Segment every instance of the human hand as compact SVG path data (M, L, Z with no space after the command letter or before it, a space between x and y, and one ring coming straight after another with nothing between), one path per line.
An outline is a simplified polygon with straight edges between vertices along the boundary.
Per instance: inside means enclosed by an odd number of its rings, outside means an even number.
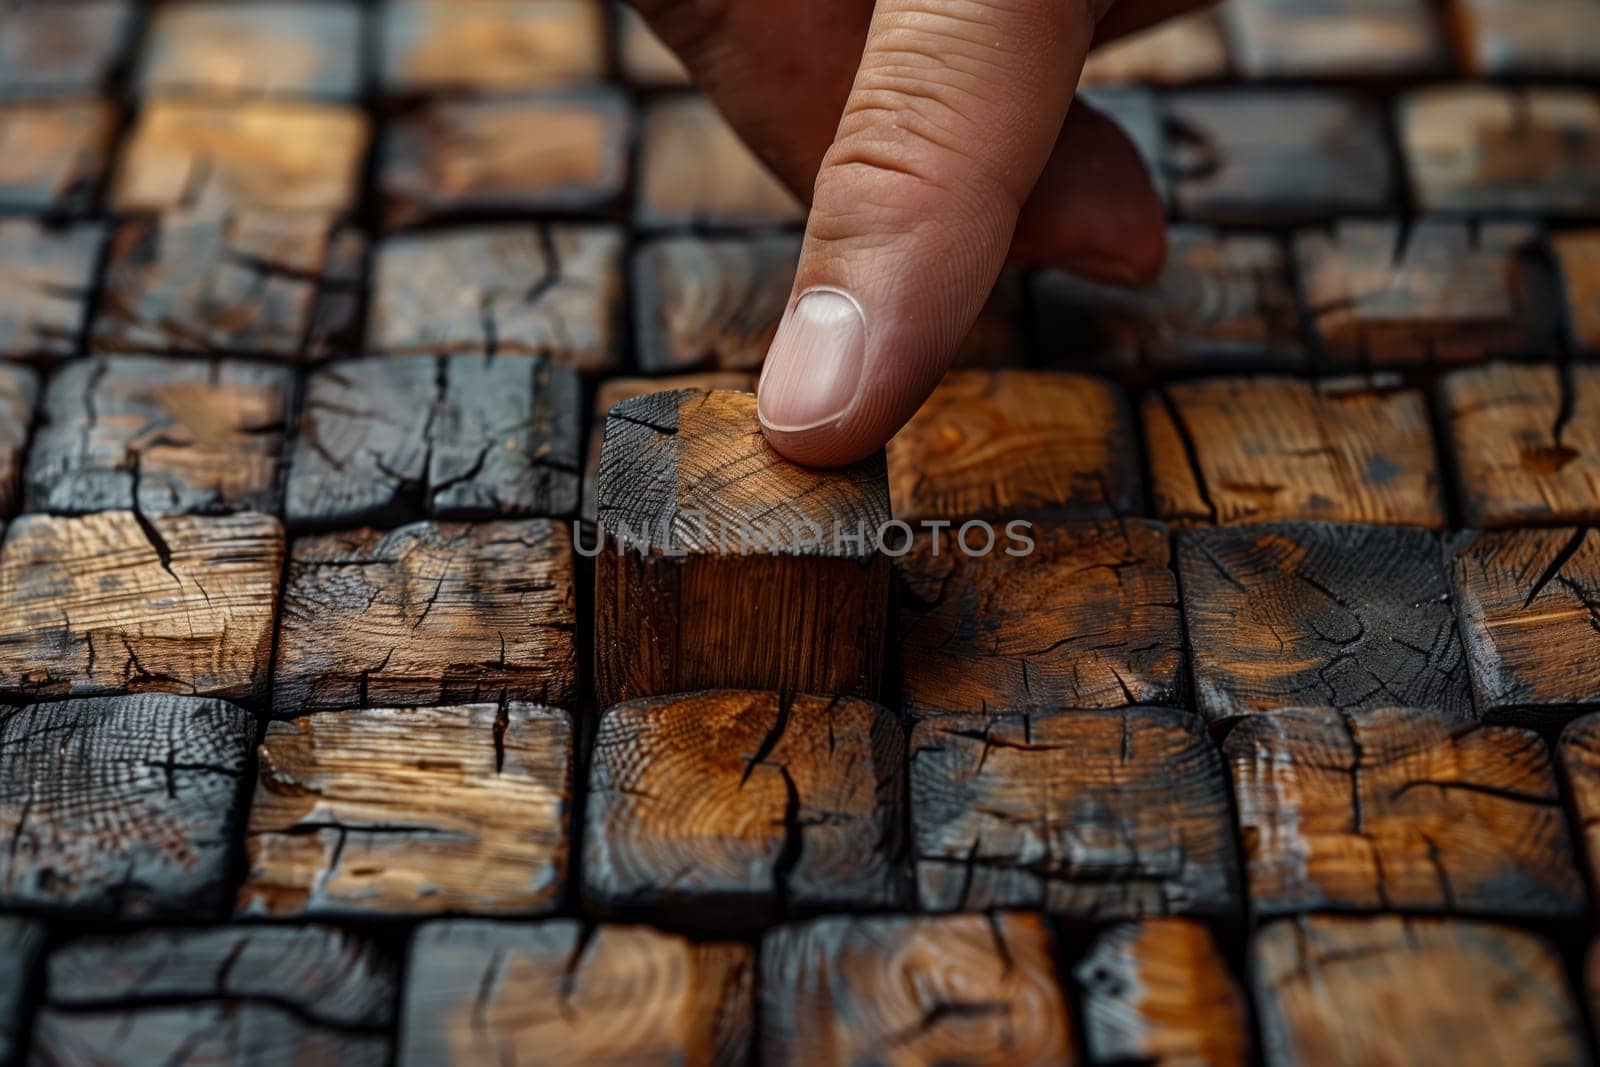
M760 418L770 443L793 461L816 466L843 465L881 448L929 396L974 321L1005 262L1058 265L1100 280L1135 284L1154 277L1165 254L1163 210L1135 148L1114 124L1072 97L1089 48L1210 0L867 0L632 0L748 143L812 209L790 304L771 348L758 390Z

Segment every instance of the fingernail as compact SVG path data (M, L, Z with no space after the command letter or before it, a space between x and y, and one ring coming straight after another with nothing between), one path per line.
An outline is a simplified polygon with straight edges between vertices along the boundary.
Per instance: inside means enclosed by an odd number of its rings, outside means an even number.
M838 417L850 406L860 386L866 339L864 316L855 300L840 289L817 288L803 293L783 321L770 347L758 391L758 415L768 428L785 431L806 430Z

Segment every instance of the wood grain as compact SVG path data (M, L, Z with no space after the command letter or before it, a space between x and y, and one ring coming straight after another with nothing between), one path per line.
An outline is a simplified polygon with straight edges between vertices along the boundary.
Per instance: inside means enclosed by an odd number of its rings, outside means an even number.
M1441 414L1459 489L1463 524L1472 527L1585 524L1600 519L1600 367L1581 364L1524 366L1494 364L1451 373L1440 385Z
M934 918L834 916L774 931L762 942L760 954L760 1062L775 1067L831 1067L848 1064L971 1064L1062 1065L1074 1062L1072 1023L1052 958L1054 947L1047 925L1037 916L1011 913Z
M357 99L363 91L362 48L363 20L359 0L231 0L227 3L168 3L154 8L144 30L138 85L143 96L191 94L213 100L270 96L344 101Z
M373 292L368 333L369 352L380 355L535 354L590 374L606 371L617 363L624 282L622 231L604 226L510 224L491 227L470 227L391 238L379 244L373 262Z
M242 362L208 363L148 357L119 357L75 361L54 374L46 390L26 472L28 510L70 514L133 508L145 513L223 514L245 511L276 512L280 504L280 459L294 382L287 368Z
M903 701L917 711L960 712L1062 707L1099 708L1139 704L1182 705L1187 691L1176 577L1171 570L1167 531L1160 523L1138 520L1043 523L1032 528L1033 552L1013 558L1004 546L982 557L967 556L949 536L935 555L932 536L922 537L910 553L894 563L900 600L897 634Z
M124 918L164 916L200 919L215 917L225 906L232 844L242 813L241 784L255 724L246 712L223 702L161 695L144 695L39 704L0 713L0 822L13 845L0 859L0 907L95 913Z
M0 556L0 691L25 696L85 696L116 692L171 693L221 697L255 704L265 700L275 606L284 551L283 530L278 521L255 513L205 518L115 511L75 518L30 514L10 524Z
M116 118L114 108L107 102L88 99L65 99L61 100L0 103L0 210L15 213L46 213L54 215L75 215L87 212L106 167Z
M594 744L584 831L583 890L586 908L606 916L639 919L726 936L730 930L761 928L786 915L836 910L888 910L905 905L908 895L902 852L904 737L897 719L883 707L858 699L724 690L634 701L611 708L600 722Z
M287 485L287 518L292 527L323 528L407 521L430 515L445 518L506 518L568 515L577 508L580 476L578 458L581 387L577 373L534 356L376 358L328 364L310 375Z
M1593 0L1451 0L1449 7L1463 65L1470 74L1489 77L1522 76L1545 77L1553 76L1592 77L1600 73L1600 26Z
M1558 264L1559 282L1563 293L1568 333L1577 349L1591 356L1600 355L1600 230L1565 231L1551 236L1549 243Z
M1080 84L1090 86L1106 84L1139 84L1172 85L1220 79L1228 74L1230 65L1227 45L1215 14L1210 11L1201 11L1164 20L1150 27L1095 48L1085 64Z
M1232 771L1252 907L1261 916L1323 911L1393 911L1530 918L1577 918L1585 912L1585 887L1576 868L1549 751L1537 733L1513 727L1475 724L1469 715L1401 709L1373 709L1358 715L1330 711L1288 710L1244 720L1229 735L1223 747Z
M1582 1021L1553 947L1537 935L1486 923L1384 916L1364 919L1323 917L1276 921L1263 928L1251 943L1252 982L1262 1034L1262 1056L1267 1067L1295 1064L1396 1064L1436 1062L1471 1065L1580 1063L1590 1057Z
M1600 868L1600 715L1590 714L1571 722L1562 732L1556 747L1562 784L1569 804L1574 829L1582 842L1582 859L1591 884ZM1600 987L1595 985L1596 965L1591 953L1589 970L1591 999Z
M1469 665L1476 707L1483 718L1545 722L1565 720L1577 707L1600 707L1600 531L1586 527L1460 534L1447 543L1447 561Z
M273 709L279 715L367 707L417 707L507 699L570 709L576 696L575 605L571 540L565 526L544 519L471 525L422 522L387 532L363 529L296 540L291 555L276 658Z
M10 0L0 21L0 97L33 97L91 95L104 90L132 35L136 8L132 0L75 0L69 4L53 0Z
M1139 708L1120 710L929 716L916 723L911 736L910 781L913 844L921 908L933 911L979 911L997 907L1029 907L1068 917L1104 921L1173 914L1224 917L1237 913L1241 901L1227 786L1221 760L1198 720L1182 712Z
M1217 1067L1242 1067L1251 1062L1251 1031L1246 1000L1230 974L1227 964L1207 928L1200 923L1179 919L1154 919L1114 926L1104 931L1072 972L1083 1022L1085 1046L1092 1062L1164 1065L1207 1064Z
M876 696L879 688L890 591L890 559L877 547L877 536L889 520L887 481L882 453L841 470L815 471L789 464L765 442L750 393L687 391L640 396L611 410L602 457L597 510L604 542L596 559L596 702L602 707L638 697L718 687Z
M1319 382L1264 376L1248 378L1214 378L1171 383L1146 396L1142 412L1156 515L1171 522L1228 525L1290 520L1360 522L1440 528L1448 523L1425 394L1388 377L1325 379Z
M10 517L19 507L22 468L32 426L39 387L37 376L31 369L0 364L0 516Z
M1391 706L1409 706L1462 714L1471 712L1467 673L1436 537L1422 530L1310 523L1184 531L1178 538L1178 564L1198 707L1212 724L1282 708L1321 707L1355 713Z
M1302 78L1351 80L1364 78L1419 77L1439 73L1446 63L1445 40L1428 0L1238 0L1219 11L1238 73L1252 79Z
M264 1063L315 1062L377 1067L388 1062L397 983L396 968L371 942L325 927L237 927L229 928L151 931L78 937L52 953L48 961L49 997L38 1018L33 1055L40 1063Z
M521 1050L537 1050L538 1063L555 1066L677 1063L727 1067L745 1063L751 1032L752 959L747 945L699 944L642 927L588 926L565 920L526 926L463 920L425 924L411 940L397 1061L404 1067L452 1062L515 1062Z
M573 765L572 729L565 711L515 703L447 708L351 710L270 723L259 753L260 770L246 838L246 878L238 896L237 913L247 916L408 916L431 913L534 914L555 909L561 904L567 873Z
M606 70L605 7L591 0L395 0L382 8L378 64L382 91L392 95L451 93L502 94L567 86L602 80Z
M0 917L0 1062L8 1063L19 1062L21 1050L26 1046L30 1027L27 1011L35 983L35 973L46 942L46 929L43 924L17 917Z
M59 227L47 227L31 219L0 219L0 359L54 359L78 354L79 338L86 319L106 229L96 222Z
M805 211L789 190L778 181L746 146L710 102L698 96L671 95L652 101L645 110L640 137L634 222L647 229L698 226L749 227L803 222Z
M1110 516L1137 513L1143 502L1130 416L1122 394L1107 382L1084 375L1014 370L949 372L922 406L886 449L893 517L914 524L931 519L1000 519L1078 515Z
M635 348L640 370L649 373L723 370L753 372L759 369L789 301L800 244L799 237L788 233L724 238L670 237L648 242L634 253L632 264Z

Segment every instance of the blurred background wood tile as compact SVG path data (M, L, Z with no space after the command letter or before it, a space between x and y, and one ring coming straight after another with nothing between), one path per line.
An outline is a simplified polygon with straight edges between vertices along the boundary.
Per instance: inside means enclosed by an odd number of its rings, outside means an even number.
M79 336L85 324L106 231L99 223L80 223L62 227L46 226L30 219L0 219L0 357L11 359L70 357L79 351Z
M389 0L377 10L380 21L379 68L382 90L391 95L516 93L597 82L607 74L604 8L594 0Z
M1219 9L1236 69L1247 78L1349 79L1426 76L1441 73L1447 60L1446 39L1428 0L1233 0Z
M358 99L366 88L363 66L363 15L359 0L229 0L225 3L170 2L153 6L146 28L137 82L142 95L191 94L211 99L275 96L346 101Z
M0 102L0 211L68 215L87 213L107 166L116 119L115 109L103 100L67 99L42 102Z
M1592 0L1450 0L1448 10L1453 19L1463 67L1471 74L1491 76L1569 76L1593 78L1600 75L1600 4Z
M633 219L637 225L650 230L689 226L748 227L789 225L805 221L804 208L749 150L710 103L697 95L671 95L654 100L643 112Z
M21 1050L27 1045L31 1022L29 1011L35 971L42 956L46 941L46 927L41 923L19 917L0 917L0 1061L13 1062L20 1058Z
M132 39L138 9L132 0L9 0L0 11L0 98L87 95L106 89L112 73Z

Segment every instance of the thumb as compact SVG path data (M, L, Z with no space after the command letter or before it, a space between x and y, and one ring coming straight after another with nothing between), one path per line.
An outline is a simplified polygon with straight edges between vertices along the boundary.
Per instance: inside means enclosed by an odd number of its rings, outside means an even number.
M834 141L821 166L791 301L768 355L758 392L761 423L772 446L794 461L815 466L837 466L862 458L884 445L930 394L983 305L1004 262L1021 209L1051 154L1105 0L877 0L864 55Z

